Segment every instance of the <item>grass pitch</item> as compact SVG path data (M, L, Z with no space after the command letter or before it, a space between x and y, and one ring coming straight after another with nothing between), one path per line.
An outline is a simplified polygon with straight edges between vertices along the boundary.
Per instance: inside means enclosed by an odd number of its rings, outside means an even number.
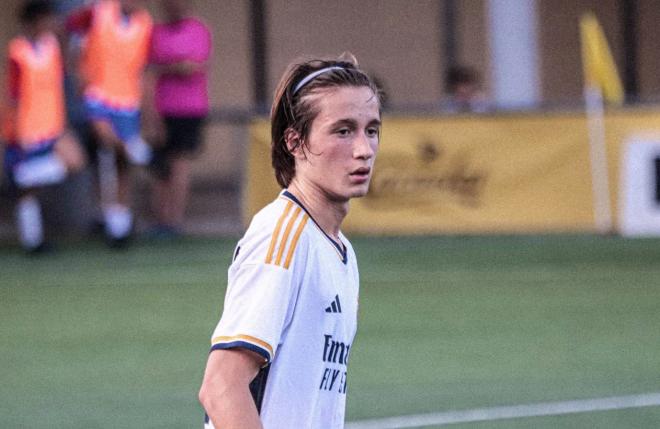
M660 240L632 240L586 236L547 236L539 237L470 237L354 238L361 270L360 325L349 367L348 420L449 410L624 395L660 391ZM0 248L0 428L200 428L203 413L196 399L212 331L221 313L228 266L235 240L188 240L177 243L139 244L123 252L113 252L96 243L73 244L41 258L27 258L11 247ZM457 428L611 428L660 426L660 407L453 425Z

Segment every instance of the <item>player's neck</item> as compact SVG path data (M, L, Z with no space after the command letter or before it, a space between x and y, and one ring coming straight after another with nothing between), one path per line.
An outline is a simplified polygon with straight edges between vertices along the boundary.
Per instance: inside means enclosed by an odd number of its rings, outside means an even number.
M348 212L349 205L348 201L344 202L333 201L329 198L320 189L310 186L305 186L294 179L288 187L288 191L301 202L322 230L330 237L340 243L339 235L340 227Z

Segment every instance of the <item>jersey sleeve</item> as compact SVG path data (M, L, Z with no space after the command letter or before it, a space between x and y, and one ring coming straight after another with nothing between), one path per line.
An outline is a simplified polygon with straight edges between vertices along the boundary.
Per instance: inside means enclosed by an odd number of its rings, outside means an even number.
M278 345L283 342L284 334L293 317L297 299L308 260L311 255L309 248L309 240L304 232L308 215L289 201L277 200L255 216L243 239L239 242L229 273L223 313L212 337L212 349L227 349L239 347L254 351L263 357L266 364L272 360L277 352Z
M214 333L212 341L212 349L225 349L237 347L242 347L260 354L266 362L270 362L276 353L277 347L295 296L295 286L290 272L280 267L266 264L245 264L238 269L232 283L228 289L225 299L225 305L222 317Z

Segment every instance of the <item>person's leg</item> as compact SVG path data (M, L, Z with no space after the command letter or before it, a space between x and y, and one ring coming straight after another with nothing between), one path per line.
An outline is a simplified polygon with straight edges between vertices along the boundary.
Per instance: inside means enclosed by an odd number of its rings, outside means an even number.
M115 154L117 162L116 177L116 199L108 210L109 218L113 219L113 224L111 228L107 229L113 244L121 244L129 238L133 228L133 214L131 210L133 191L133 179L132 175L133 165L143 166L148 165L152 157L152 150L141 137L140 114L139 110L125 111L111 111L109 117L112 131L116 139L118 149Z
M22 149L16 145L8 145L5 151L3 162L3 172L7 181L9 193L16 201L14 212L15 219L19 243L26 251L31 252L37 251L43 247L44 241L43 227L40 203L36 196L36 192L29 188L20 186L17 182L15 172L26 157Z
M179 154L172 157L170 163L171 172L168 183L170 191L169 195L170 199L169 206L169 224L178 230L182 229L189 195L190 179L190 169L191 161L185 155Z
M128 167L120 162L123 153L123 142L117 134L110 118L106 120L92 120L92 127L99 144L98 159L99 191L105 231L107 237L112 245L123 243L129 236L132 230L133 222L130 206L131 184Z
M36 143L28 149L21 148L14 146L8 151L9 157L6 167L10 170L9 177L17 199L15 210L16 222L20 244L29 252L41 250L44 245L44 231L41 205L37 195L37 189L42 187L59 183L66 178L67 173L81 169L84 164L84 157L76 140L71 134L65 134L56 139Z
M91 235L96 236L102 235L104 227L103 214L101 204L101 193L99 179L99 162L98 155L100 144L98 139L89 120L76 124L75 133L79 139L83 153L83 157L88 167L91 174L91 182L90 195L93 212L87 232Z
M111 114L113 130L119 139L122 153L131 164L139 166L147 166L151 161L153 156L151 147L143 140L141 133L141 116L139 110L134 110L130 111L116 111Z
M151 198L150 202L155 224L151 229L150 235L157 237L168 228L169 199L169 186L170 170L169 159L168 136L154 150L153 157L150 166L150 171L153 176Z
M115 131L110 117L106 118L101 118L93 119L91 123L94 134L98 141L99 146L117 151L122 151L123 143L121 139Z
M169 195L169 177L158 176L154 179L153 188L152 199L151 203L156 223L156 229L169 225L170 200Z
M62 161L66 167L68 173L75 173L79 171L84 167L86 162L85 157L77 138L72 133L66 132L57 140L54 147L54 151L56 154Z
M35 193L31 191L27 191L22 193L17 202L15 210L16 222L20 244L27 252L35 252L42 248L44 243L43 221L40 203Z
M130 207L130 202L132 187L130 168L122 158L117 155L116 151L105 148L100 148L98 156L99 178L99 184L105 232L110 244L115 245L121 244L129 238L133 227L133 217Z
M191 157L199 148L201 141L201 130L204 118L198 117L188 118L170 117L165 117L164 122L167 138L165 147L159 151L159 162L154 163L157 178L155 188L155 192L158 196L156 201L157 217L159 223L168 227L175 231L182 229L189 195L191 168Z
M107 207L118 203L119 198L118 193L119 185L118 181L117 154L121 147L121 141L114 131L109 118L98 118L91 121L91 126L97 142L98 173L99 193L101 207L104 213L104 218L107 217L105 213Z

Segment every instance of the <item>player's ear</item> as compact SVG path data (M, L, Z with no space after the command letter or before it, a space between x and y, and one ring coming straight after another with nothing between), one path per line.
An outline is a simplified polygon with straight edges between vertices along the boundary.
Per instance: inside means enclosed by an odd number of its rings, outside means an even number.
M299 132L292 128L288 128L284 133L284 137L285 143L289 152L295 157L299 157L304 155L302 148L302 140Z

